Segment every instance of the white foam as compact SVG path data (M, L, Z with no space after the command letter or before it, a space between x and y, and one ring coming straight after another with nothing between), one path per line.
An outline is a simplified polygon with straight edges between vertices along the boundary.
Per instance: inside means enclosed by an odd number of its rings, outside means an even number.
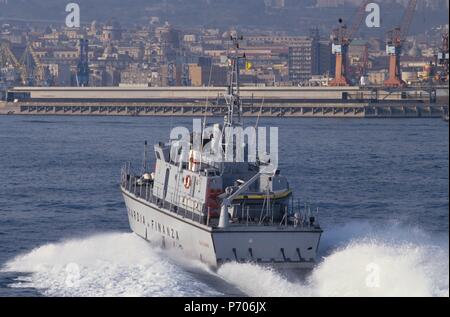
M300 282L269 269L249 264L227 264L219 269L218 274L251 296L347 296L351 297L364 296L377 296L381 297L398 296L449 296L449 269L448 246L436 244L428 239L419 229L401 229L397 224L383 229L374 229L364 224L348 225L355 230L349 230L345 236L345 227L333 232L326 238L325 245L335 244L344 245L330 252L304 281ZM368 229L362 233L360 228Z
M279 273L272 269L266 267L262 267L255 264L245 264L229 263L219 267L218 274L229 282L235 285L248 295L256 297L295 297L312 296L311 290L307 285L297 282L290 281Z
M2 271L17 272L31 272L31 278L21 278L11 287L34 287L49 296L201 296L220 295L214 289L198 281L195 277L184 271L161 254L161 251L151 248L147 242L131 233L114 233L93 236L88 238L71 240L59 243L45 245L14 259L6 264Z
M282 274L274 270L251 264L226 264L218 270L217 275L250 296L443 296L449 296L449 266L448 237L432 238L416 228L405 228L399 225L391 225L377 228L365 223L353 223L326 230L323 238L324 256L319 265L306 277L301 278L293 274ZM10 261L4 266L3 271L16 272L30 272L31 276L20 276L12 287L34 287L49 296L201 296L220 295L213 280L201 281L192 271L199 271L215 275L203 264L183 258L176 260L169 258L166 252L155 249L142 239L133 234L123 233L112 233L48 244L31 251ZM379 277L373 280L374 265Z

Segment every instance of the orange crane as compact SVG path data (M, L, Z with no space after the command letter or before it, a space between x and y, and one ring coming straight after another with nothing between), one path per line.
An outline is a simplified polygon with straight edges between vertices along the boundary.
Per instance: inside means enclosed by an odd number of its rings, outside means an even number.
M388 87L396 88L405 86L406 84L401 77L401 66L400 62L402 51L403 46L412 21L417 4L417 0L410 0L407 7L400 26L388 32L388 35L386 48L386 52L389 57L389 76L387 80L385 80L384 85Z
M335 78L330 81L330 86L349 86L349 81L347 77L347 68L348 52L348 48L354 37L357 31L364 20L365 10L370 1L364 0L360 6L353 20L352 26L348 29L341 19L338 21L341 25L337 28L333 30L331 37L332 43L332 52L335 56L336 63L335 68Z

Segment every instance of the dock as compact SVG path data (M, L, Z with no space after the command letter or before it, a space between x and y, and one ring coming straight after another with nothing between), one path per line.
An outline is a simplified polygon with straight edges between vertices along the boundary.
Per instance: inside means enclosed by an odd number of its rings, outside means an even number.
M272 105L261 107L249 105L243 106L243 114L247 117L314 117L363 118L415 118L419 117L440 118L448 111L448 106L442 105L407 104L406 105L385 103L381 104L360 103L350 104L340 103L342 104L310 104L300 105L296 104ZM185 116L189 117L198 116L223 116L226 112L226 107L219 105L207 106L195 104L165 104L135 103L131 104L115 103L102 104L96 103L81 103L59 104L35 103L7 104L0 106L0 114L8 115L60 115L135 116Z
M0 114L7 115L68 115L91 116L179 116L183 117L204 116L225 116L227 107L221 100L227 89L220 87L188 87L132 88L109 87L103 88L17 87L7 92L7 101L0 103ZM442 118L448 111L448 89L431 91L416 89L406 89L389 91L378 89L347 87L244 87L241 93L243 104L243 115L247 117L285 117L326 118Z

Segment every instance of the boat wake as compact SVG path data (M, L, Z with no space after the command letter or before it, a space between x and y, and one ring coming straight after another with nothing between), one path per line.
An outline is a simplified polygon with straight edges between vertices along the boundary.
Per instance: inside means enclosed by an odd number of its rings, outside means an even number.
M373 228L370 224L355 223L344 226L337 230L324 234L324 240L322 244L324 256L318 266L307 275L301 278L297 277L290 272L284 274L250 264L228 264L221 267L218 273L227 280L235 284L246 293L252 296L266 296L270 297L285 296L319 296L330 297L334 296L361 297L373 296L380 297L400 296L425 297L434 297L449 296L449 266L448 237L436 240L429 237L418 229L402 228L398 225L391 225L382 229Z
M131 233L109 233L42 246L5 264L2 272L23 272L32 274L25 277L20 277L10 287L35 288L47 296L214 296L220 294L191 275L162 255L160 251L150 246L146 241Z
M18 272L19 278L10 287L35 288L47 296L211 296L230 295L216 280L221 279L251 296L449 296L449 267L448 236L438 239L429 237L420 230L393 225L378 229L366 224L357 223L347 225L335 231L327 231L322 242L322 259L315 269L303 276L295 272L280 272L255 265L231 263L223 266L216 272L212 272L199 263L174 260L164 252L151 247L148 243L131 233L110 233L45 245L13 259L4 265L2 272ZM199 278L198 270L212 278ZM25 276L19 273L32 273Z

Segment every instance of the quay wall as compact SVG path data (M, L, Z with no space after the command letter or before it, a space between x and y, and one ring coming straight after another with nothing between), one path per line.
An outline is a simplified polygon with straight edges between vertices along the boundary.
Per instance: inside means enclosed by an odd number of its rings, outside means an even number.
M109 115L150 116L222 116L227 112L223 97L227 92L226 87L151 87L145 88L109 87L17 87L7 91L7 102L0 102L0 114L31 115ZM406 118L419 117L441 117L448 113L448 88L436 89L434 95L431 90L419 89L384 90L376 88L342 87L241 87L240 95L243 102L243 116L279 117L343 117L376 118L402 117Z

